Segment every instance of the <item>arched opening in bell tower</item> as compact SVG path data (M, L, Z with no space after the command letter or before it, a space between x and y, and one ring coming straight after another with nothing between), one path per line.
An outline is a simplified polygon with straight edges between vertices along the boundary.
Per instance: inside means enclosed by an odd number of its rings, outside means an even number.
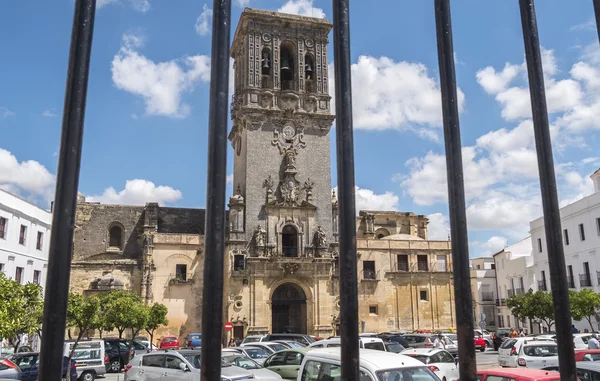
M283 257L298 257L298 233L295 227L291 225L285 225L282 231L282 247Z
M294 71L295 73L294 45L290 42L283 42L280 47L280 74L281 86L280 86L282 90L295 90Z
M272 88L271 76L272 72L272 60L271 53L270 49L265 47L262 51L261 56L261 70L262 78L261 80L262 88Z
M312 55L308 53L305 56L305 63L304 72L306 83L306 87L305 91L308 93L315 93L315 86L316 82L314 80L314 60Z

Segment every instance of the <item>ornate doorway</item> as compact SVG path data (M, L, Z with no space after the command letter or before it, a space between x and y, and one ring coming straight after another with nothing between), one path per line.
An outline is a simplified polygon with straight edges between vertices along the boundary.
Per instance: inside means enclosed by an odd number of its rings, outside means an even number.
M293 283L284 283L276 288L272 296L272 333L296 333L307 334L307 319L306 296L301 287Z

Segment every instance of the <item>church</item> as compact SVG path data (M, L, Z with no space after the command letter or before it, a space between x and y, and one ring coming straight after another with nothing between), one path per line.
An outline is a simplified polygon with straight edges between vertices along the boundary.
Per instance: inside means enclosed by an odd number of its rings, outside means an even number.
M331 180L330 135L334 118L329 90L328 37L333 25L327 20L246 8L240 17L231 51L234 62L234 93L231 108L232 127L229 136L234 152L233 194L228 203L225 270L224 320L232 322L234 337L271 332L305 333L323 337L335 335L339 327L338 204ZM84 293L118 289L132 289L149 303L160 302L169 308L169 325L157 334L172 334L181 337L201 330L201 312L203 261L204 210L164 207L151 202L143 206L105 205L87 202L81 195L77 207L71 282L71 291ZM449 241L430 241L427 236L427 217L409 212L381 211L360 211L357 221L360 332L427 329L447 329L455 326L451 247Z

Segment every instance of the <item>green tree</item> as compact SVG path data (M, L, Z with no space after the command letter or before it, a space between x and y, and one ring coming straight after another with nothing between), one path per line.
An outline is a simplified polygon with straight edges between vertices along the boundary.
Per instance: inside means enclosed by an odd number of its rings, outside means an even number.
M100 300L96 297L85 298L84 296L78 294L70 293L69 296L67 308L67 327L74 328L78 330L77 336L68 357L69 359L68 364L72 358L75 348L85 333L95 325L98 317L98 313L100 305ZM70 381L70 374L68 371L67 376L67 381Z
M150 344L153 345L153 340L154 334L157 328L162 325L167 325L168 321L166 317L168 310L166 306L159 303L155 303L149 307L148 317L145 328L146 332L150 335Z
M600 294L597 293L590 289L583 289L579 291L570 291L569 295L571 312L573 319L580 321L586 319L590 325L592 332L594 328L592 324L592 317L595 316L597 310L600 310Z
M533 318L537 319L543 322L548 326L548 330L550 330L554 324L554 312L553 299L551 293L540 291L536 291L538 292L532 293L528 301L528 306L529 312Z
M121 339L126 329L134 327L139 324L137 317L133 316L133 314L141 312L137 305L142 302L141 298L132 292L118 290L120 291L112 291L105 296L103 300L105 310L104 313L102 325L105 330L109 330L111 328L117 329L117 330ZM143 328L144 324L142 324L139 329Z
M42 318L43 305L42 290L39 285L30 283L23 285L6 277L3 273L0 273L0 336L6 338L13 347L17 351L24 334L32 336L39 332Z
M533 319L534 317L532 312L530 303L533 293L530 289L528 292L505 299L507 307L511 310L512 315L518 318L518 320L522 321L526 319Z

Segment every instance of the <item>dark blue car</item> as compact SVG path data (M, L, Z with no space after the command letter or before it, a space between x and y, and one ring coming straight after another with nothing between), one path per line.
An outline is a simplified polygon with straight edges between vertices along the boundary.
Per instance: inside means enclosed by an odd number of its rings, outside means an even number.
M187 347L201 347L202 341L202 334L200 333L190 333L187 337L186 341L187 345Z
M22 375L21 376L21 381L36 381L38 377L39 367L38 365L39 361L39 352L27 352L25 353L19 353L9 356L8 359L21 368ZM74 360L71 360L70 366L68 366L68 357L63 357L63 373L62 377L66 379L67 369L70 369L71 380L77 380L77 373Z

